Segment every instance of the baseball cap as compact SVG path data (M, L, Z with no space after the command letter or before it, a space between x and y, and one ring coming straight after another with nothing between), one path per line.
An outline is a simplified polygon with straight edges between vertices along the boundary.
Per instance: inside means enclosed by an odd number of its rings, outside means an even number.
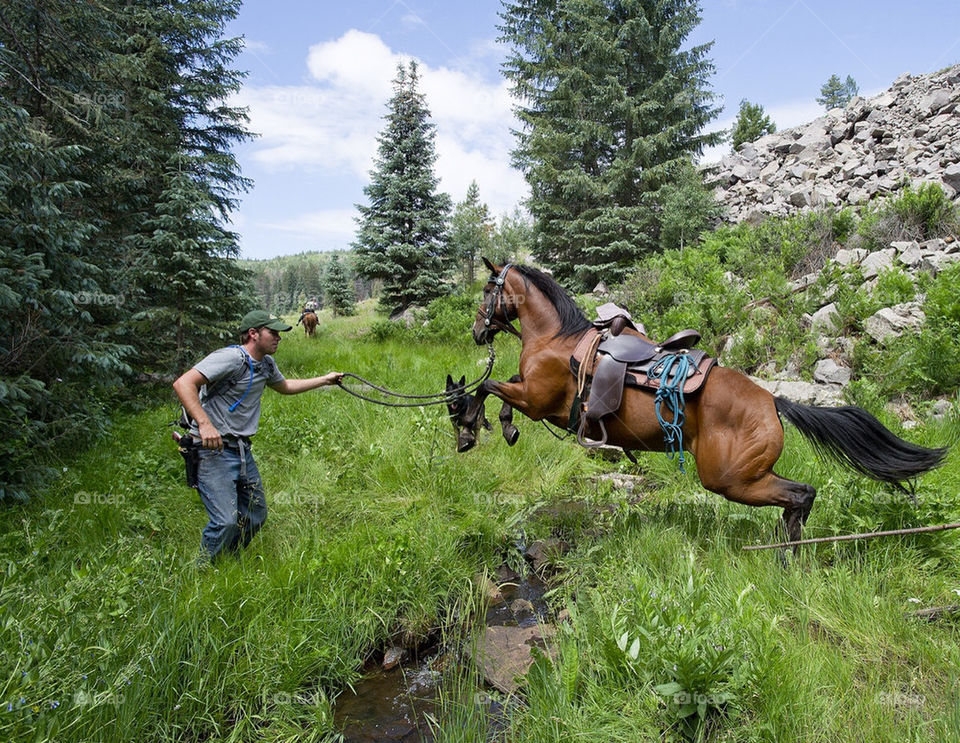
M273 317L265 310L252 310L245 315L241 321L239 329L239 333L243 333L251 328L258 328L265 327L277 331L289 331L293 329L279 318Z

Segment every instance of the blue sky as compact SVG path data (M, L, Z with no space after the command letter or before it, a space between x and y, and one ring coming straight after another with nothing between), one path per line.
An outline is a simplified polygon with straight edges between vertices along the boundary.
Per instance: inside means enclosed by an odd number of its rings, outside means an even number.
M235 103L250 107L251 129L261 136L236 148L244 174L256 183L232 218L246 258L265 258L308 251L348 249L355 232L356 203L361 204L398 61L414 58L421 65L422 85L437 130L438 170L442 189L459 202L473 179L495 216L509 211L528 194L523 177L509 166L513 102L498 69L506 53L496 42L500 0L337 0L248 0L226 32L246 38L246 48L236 64L250 73ZM703 0L701 24L691 36L690 43L715 42L710 55L717 69L711 85L725 109L711 128L730 127L742 98L761 104L780 129L806 123L821 113L815 99L829 75L852 76L866 97L886 89L901 73L927 74L960 61L960 1L924 0L913 3L889 0ZM706 153L706 159L718 159L728 148Z

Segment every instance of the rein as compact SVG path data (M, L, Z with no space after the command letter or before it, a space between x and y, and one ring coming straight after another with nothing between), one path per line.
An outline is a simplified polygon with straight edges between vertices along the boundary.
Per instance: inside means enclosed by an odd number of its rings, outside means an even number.
M363 400L388 407L419 407L452 403L461 396L472 393L485 381L490 377L495 361L495 354L493 344L488 344L489 356L486 368L482 375L454 393L448 392L420 395L403 394L375 384L353 373L344 373L337 384L343 390L353 396ZM343 385L343 379L349 377L355 379L362 384L390 397L407 400L415 400L419 402L389 402L364 395Z

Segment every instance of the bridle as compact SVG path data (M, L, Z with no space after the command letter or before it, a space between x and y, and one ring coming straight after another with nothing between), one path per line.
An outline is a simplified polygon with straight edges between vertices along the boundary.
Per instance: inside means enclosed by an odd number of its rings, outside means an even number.
M493 280L494 286L488 299L477 311L477 320L483 319L486 328L496 331L505 330L520 338L521 334L512 324L507 305L503 295L503 291L507 274L514 265L508 263L502 269L498 276ZM496 317L497 311L502 309L504 320L502 321Z

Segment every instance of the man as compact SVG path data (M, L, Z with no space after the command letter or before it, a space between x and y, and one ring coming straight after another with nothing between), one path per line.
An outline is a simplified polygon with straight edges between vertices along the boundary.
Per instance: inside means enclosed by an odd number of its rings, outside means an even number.
M343 375L337 371L309 379L286 379L278 370L273 358L280 340L280 332L291 331L291 326L261 310L254 310L245 315L239 327L240 345L222 348L208 355L173 383L174 389L192 422L190 434L200 444L197 480L199 492L210 519L202 534L202 544L211 559L247 545L266 519L267 511L261 477L251 452L251 438L257 431L261 407L261 396L265 385L282 394L296 394L324 386L337 384Z

